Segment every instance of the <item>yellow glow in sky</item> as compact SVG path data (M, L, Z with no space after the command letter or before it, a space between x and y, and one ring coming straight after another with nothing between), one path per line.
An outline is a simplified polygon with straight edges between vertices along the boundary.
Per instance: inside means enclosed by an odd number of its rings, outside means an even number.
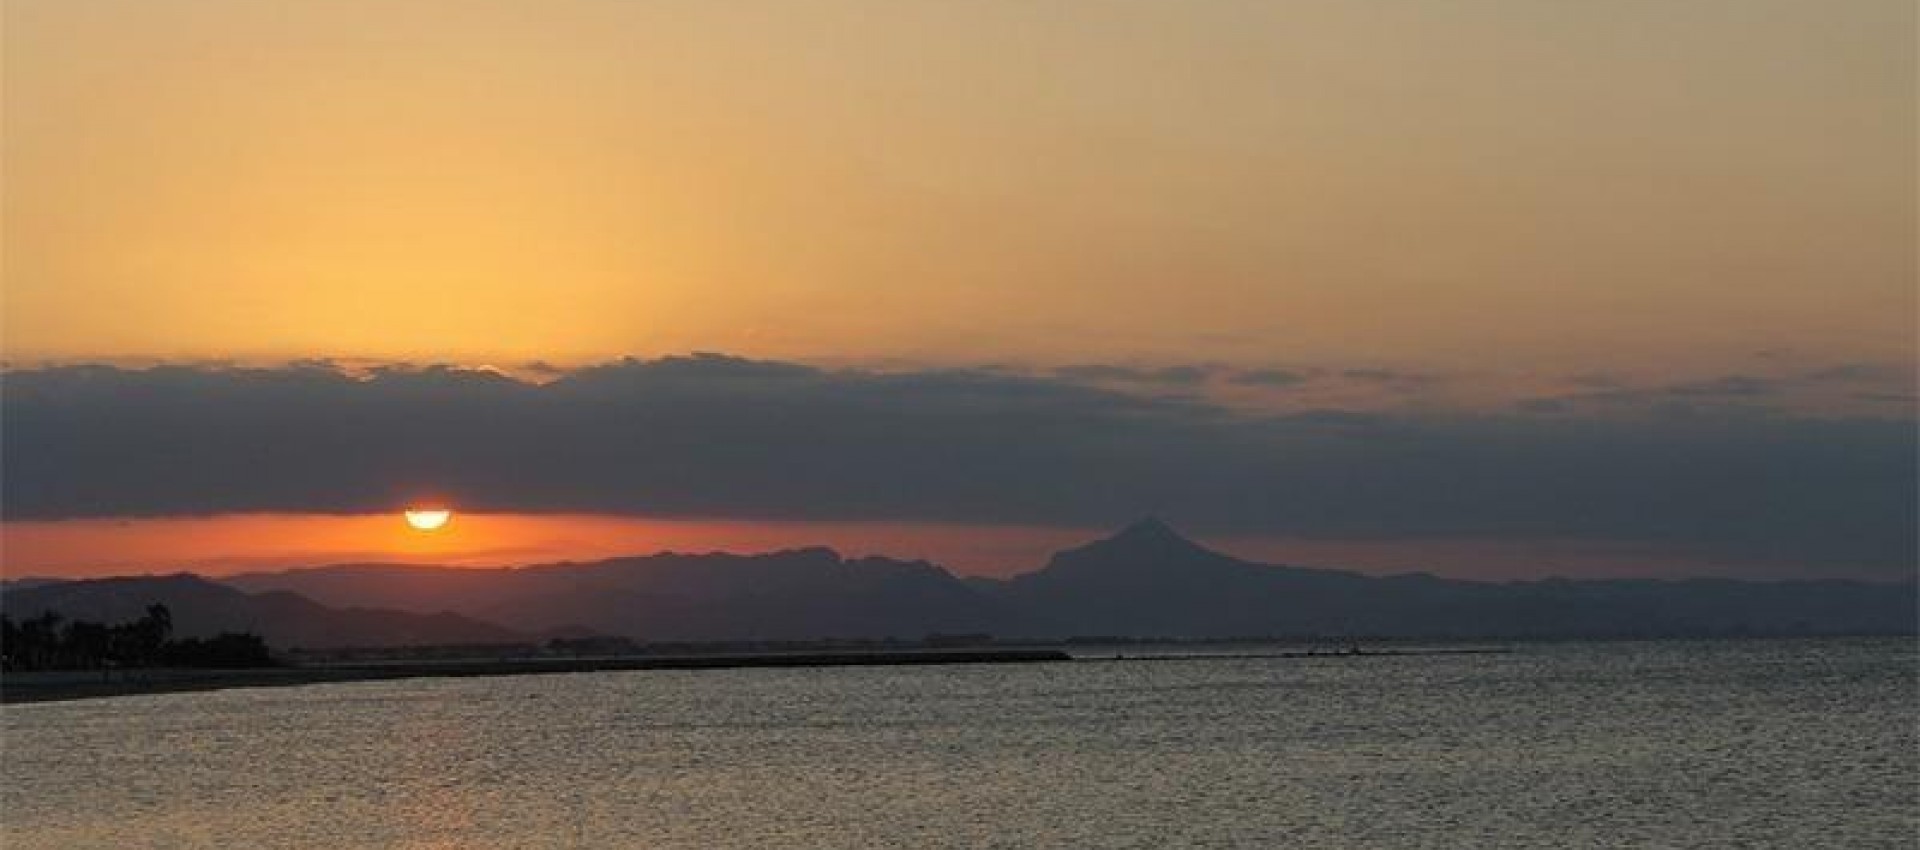
M879 555L929 559L957 573L1004 576L1039 568L1054 553L1112 533L1112 529L876 522L773 522L568 515L467 514L435 533L420 533L386 515L241 514L212 517L0 522L0 547L7 552L7 578L46 576L78 578L185 570L209 576L345 563L406 563L472 567L584 561L669 551L753 553L808 546L831 545L847 556ZM1422 569L1465 578L1537 577L1544 563L1560 571L1602 576L1671 576L1677 570L1694 574L1739 573L1739 569L1691 558L1671 559L1639 550L1626 557L1604 548L1524 540L1348 540L1206 537L1205 542L1237 555L1277 563L1312 563L1386 574Z
M243 0L10 0L5 7L4 351L8 358L353 356L567 361L695 349L802 358L1033 359L1383 360L1466 367L1519 359L1560 366L1732 361L1765 347L1842 360L1907 359L1915 309L1915 6L1901 0L1698 0L1682 3L1401 2L803 3Z

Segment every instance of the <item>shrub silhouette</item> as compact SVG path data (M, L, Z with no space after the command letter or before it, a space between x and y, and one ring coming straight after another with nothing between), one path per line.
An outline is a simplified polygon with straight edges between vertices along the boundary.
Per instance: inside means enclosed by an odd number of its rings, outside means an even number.
M171 640L173 625L170 609L155 603L137 620L112 626L86 621L69 621L53 610L17 624L9 617L0 613L0 667L7 671L86 670L164 666L207 668L234 668L271 666L276 664L259 635L227 632L208 639Z

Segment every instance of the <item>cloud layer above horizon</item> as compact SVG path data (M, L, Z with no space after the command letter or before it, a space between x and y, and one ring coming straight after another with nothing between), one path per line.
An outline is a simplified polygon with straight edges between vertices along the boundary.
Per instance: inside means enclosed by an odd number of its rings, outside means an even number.
M545 383L455 367L383 367L356 374L322 362L270 368L55 366L8 371L0 414L7 519L200 515L236 512L372 513L433 497L473 510L795 520L883 520L1100 526L1157 513L1204 532L1363 540L1454 538L1581 541L1721 563L1909 574L1916 562L1916 439L1911 396L1894 392L1890 411L1811 414L1765 403L1797 387L1837 385L1868 397L1907 374L1854 364L1784 377L1733 376L1664 387L1625 387L1592 375L1573 381L1582 391L1527 399L1494 411L1267 409L1227 403L1199 386L1289 392L1311 383L1442 381L1369 369L1326 370L1088 365L1029 372L993 368L880 371L699 355L619 362L559 372Z

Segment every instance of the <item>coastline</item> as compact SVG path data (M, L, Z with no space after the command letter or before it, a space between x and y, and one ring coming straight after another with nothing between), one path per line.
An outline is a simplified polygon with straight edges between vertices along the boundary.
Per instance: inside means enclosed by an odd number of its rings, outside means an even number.
M1471 642L1464 646L1415 642L1410 646L1232 651L1182 651L1182 646L1236 645L1241 641L1133 641L1056 646L818 650L799 649L638 655L365 660L297 663L279 667L235 669L167 668L115 671L53 671L0 674L0 706L111 697L420 678L455 678L652 670L1077 662L1160 662L1226 660L1346 660L1469 655L1507 655L1518 651L1507 642ZM1876 639L1893 635L1831 635L1813 636L1742 637L1736 640ZM1629 643L1672 638L1614 638L1601 640L1547 639L1528 643ZM1699 638L1710 643L1726 638Z
M162 668L104 673L97 671L59 671L7 674L0 678L0 704L10 705L109 697L190 692L236 688L275 687L418 678L454 678L645 670L694 670L748 668L1028 663L1071 661L1073 656L1059 649L918 649L821 652L724 653L696 655L393 661L309 665L231 670Z

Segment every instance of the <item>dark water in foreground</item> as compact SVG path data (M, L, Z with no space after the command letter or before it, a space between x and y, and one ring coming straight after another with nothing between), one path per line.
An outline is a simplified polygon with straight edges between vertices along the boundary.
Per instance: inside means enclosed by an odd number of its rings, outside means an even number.
M1913 847L1920 832L1920 684L1909 639L1521 645L1510 655L1061 663L1040 665L643 672L367 683L125 698L6 707L0 833L5 847L1147 847L1642 846Z

